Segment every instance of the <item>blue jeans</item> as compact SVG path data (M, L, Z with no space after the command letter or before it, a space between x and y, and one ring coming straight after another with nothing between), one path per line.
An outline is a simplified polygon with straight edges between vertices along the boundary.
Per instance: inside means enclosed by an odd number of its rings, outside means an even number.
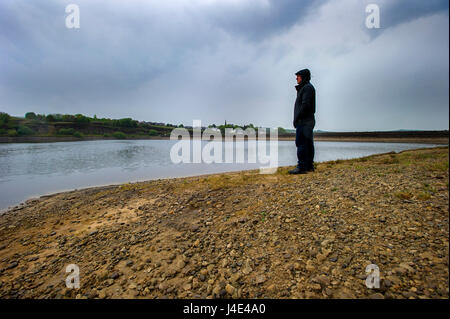
M296 128L296 141L298 164L299 169L309 169L313 168L314 154L313 129L315 125L315 120L306 123L298 124Z

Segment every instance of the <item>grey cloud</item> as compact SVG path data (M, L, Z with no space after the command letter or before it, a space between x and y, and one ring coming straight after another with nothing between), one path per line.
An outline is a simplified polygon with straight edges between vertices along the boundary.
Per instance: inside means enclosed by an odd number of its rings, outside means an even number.
M259 41L267 37L284 31L290 27L300 22L314 9L318 7L326 1L321 0L317 1L305 0L269 0L266 5L262 4L258 5L253 1L243 6L231 4L224 2L206 9L204 13L211 23L218 26L228 32L241 36L250 41Z
M0 2L0 110L16 115L31 111L42 113L76 113L112 117L131 117L142 120L190 124L195 117L207 124L227 121L239 124L252 123L261 125L290 127L295 92L293 75L299 68L308 67L313 71L313 81L318 90L318 129L389 129L399 125L403 128L448 127L448 120L442 120L448 113L448 55L448 32L441 29L448 25L448 14L440 1L429 1L430 5L415 3L424 10L414 9L402 0L395 5L381 3L382 23L387 25L374 37L368 38L363 25L365 14L363 1L265 1L247 0L229 3L196 1L162 2L109 0L105 1L5 0ZM65 5L77 1L81 10L81 29L69 30L64 27ZM432 111L424 123L419 121L425 117L422 106L425 102ZM415 76L420 73L425 84L417 88ZM389 105L379 105L382 98L389 100ZM342 17L347 25L336 28ZM391 48L391 58L385 55L386 47ZM409 24L414 32L401 28ZM336 109L343 106L345 111L336 113ZM405 36L412 37L411 41L402 41ZM417 50L417 42L426 46ZM321 11L324 6L329 6L329 10ZM378 107L384 113L375 113Z

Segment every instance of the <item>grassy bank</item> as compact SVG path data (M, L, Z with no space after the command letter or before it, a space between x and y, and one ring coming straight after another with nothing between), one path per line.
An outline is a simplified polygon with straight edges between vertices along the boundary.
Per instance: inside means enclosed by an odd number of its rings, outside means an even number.
M257 170L152 181L87 189L57 194L30 201L0 216L0 297L5 298L197 298L448 298L449 218L449 166L448 147L443 147L371 156L352 160L342 160L319 163L315 173L290 176L286 167L271 175L259 175ZM65 266L76 263L80 268L81 289L68 290L65 286ZM381 285L379 289L367 289L365 267L375 263L380 269Z

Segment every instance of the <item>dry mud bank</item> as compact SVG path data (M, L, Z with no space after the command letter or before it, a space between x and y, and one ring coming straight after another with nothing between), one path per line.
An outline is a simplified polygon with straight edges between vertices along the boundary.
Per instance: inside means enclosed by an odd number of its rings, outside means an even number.
M287 175L288 167L280 168L277 174L261 175L256 171L249 171L153 181L87 189L57 194L30 201L0 216L0 297L5 298L449 298L449 221L448 146L365 157L360 159L319 163L315 172L304 175ZM367 289L365 267L375 263L380 269L381 285L379 289ZM75 263L80 269L80 289L66 289L66 267Z

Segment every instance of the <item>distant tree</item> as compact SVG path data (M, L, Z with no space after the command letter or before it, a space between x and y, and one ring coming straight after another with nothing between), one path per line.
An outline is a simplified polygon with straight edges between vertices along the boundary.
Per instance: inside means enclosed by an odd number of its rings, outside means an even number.
M283 135L286 134L286 130L283 128L282 127L278 127L278 133L279 135Z
M29 112L25 114L25 118L28 119L32 120L37 118L36 114L33 112Z
M154 136L158 135L158 131L154 130L155 129L151 129L150 128L149 133L150 136Z
M81 114L75 114L75 122L80 123L88 123L90 122L90 118L85 116Z
M62 116L62 121L65 122L74 122L76 121L75 116L67 114L66 114Z
M2 112L0 112L0 127L6 126L9 122L11 117L10 116L9 114Z
M17 130L18 135L20 136L33 135L35 132L30 128L26 126L22 125L20 125Z
M120 127L137 127L137 123L139 122L133 120L132 118L122 118L121 120L120 118L118 123Z
M50 114L46 116L46 121L49 122L55 122L55 117L51 114Z
M184 125L183 124L179 124L178 127L180 128L184 128Z
M56 122L63 122L64 120L64 115L62 114L57 113L59 114L53 114L54 117Z

